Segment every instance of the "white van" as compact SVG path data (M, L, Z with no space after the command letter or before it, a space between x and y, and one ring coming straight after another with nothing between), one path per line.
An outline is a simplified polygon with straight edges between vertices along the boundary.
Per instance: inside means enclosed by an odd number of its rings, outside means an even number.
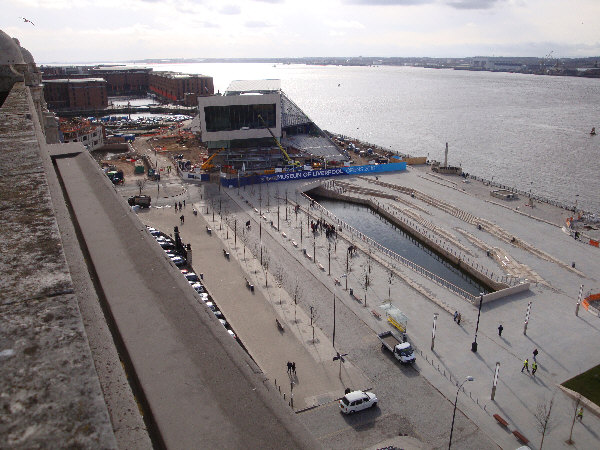
M378 401L377 397L372 392L354 391L347 394L341 398L339 402L340 408L342 413L347 414L352 414L359 411L376 406Z

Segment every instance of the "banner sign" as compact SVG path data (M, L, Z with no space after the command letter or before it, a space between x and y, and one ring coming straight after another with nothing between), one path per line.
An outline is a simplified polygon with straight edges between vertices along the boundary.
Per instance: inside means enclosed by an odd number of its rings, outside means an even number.
M362 175L372 173L380 173L396 171L402 171L406 170L406 162L386 164L340 167L318 170L301 171L278 173L253 177L250 183L244 182L244 179L249 177L242 177L240 181L240 185L259 183L264 183L284 181L309 179L325 177L330 177L346 175ZM238 179L234 178L228 179L221 179L222 185L227 186L237 186Z

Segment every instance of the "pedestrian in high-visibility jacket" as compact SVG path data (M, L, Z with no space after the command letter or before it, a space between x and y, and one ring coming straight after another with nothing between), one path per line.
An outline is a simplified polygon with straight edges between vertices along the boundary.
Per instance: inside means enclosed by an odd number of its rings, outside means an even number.
M528 363L528 359L525 359L523 364L523 368L522 368L521 372L526 369L528 373L530 372L529 369Z
M532 364L532 372L531 372L534 377L535 375L536 370L537 372L537 363L535 360Z

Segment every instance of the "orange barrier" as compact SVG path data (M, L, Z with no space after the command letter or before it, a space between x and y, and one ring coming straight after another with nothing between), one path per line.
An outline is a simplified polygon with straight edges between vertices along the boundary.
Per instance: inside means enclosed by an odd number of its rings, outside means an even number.
M598 241L597 241L590 239L589 244L596 247L600 247L600 242Z
M596 294L594 294L587 297L583 299L582 304L583 307L587 310L589 310L590 302L600 301L600 293Z

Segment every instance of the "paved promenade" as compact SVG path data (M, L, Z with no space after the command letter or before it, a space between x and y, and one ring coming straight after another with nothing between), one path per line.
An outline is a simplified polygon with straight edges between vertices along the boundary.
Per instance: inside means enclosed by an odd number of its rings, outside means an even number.
M179 216L172 207L156 208L139 215L144 222L166 232L178 224L183 241L192 245L194 270L204 274L203 282L239 338L272 383L277 384L289 403L293 381L294 409L300 410L334 400L342 396L345 388L362 389L370 387L370 381L351 364L344 364L340 373L339 366L331 362L336 353L329 339L315 326L315 344L312 338L312 330L307 327L311 320L300 307L294 312L293 301L285 290L276 288L274 276L268 278L268 288L265 288L264 273L260 268L260 264L248 250L244 259L241 240L234 245L233 230L224 243L218 237L218 222L207 221L202 215L192 216L192 208L189 204L183 212L186 218L184 225L180 225ZM296 374L287 374L287 361L296 362ZM254 293L246 287L246 278L255 285ZM276 318L285 326L283 333L276 325ZM223 248L232 253L229 259L223 256ZM214 233L208 234L206 226L212 227Z

